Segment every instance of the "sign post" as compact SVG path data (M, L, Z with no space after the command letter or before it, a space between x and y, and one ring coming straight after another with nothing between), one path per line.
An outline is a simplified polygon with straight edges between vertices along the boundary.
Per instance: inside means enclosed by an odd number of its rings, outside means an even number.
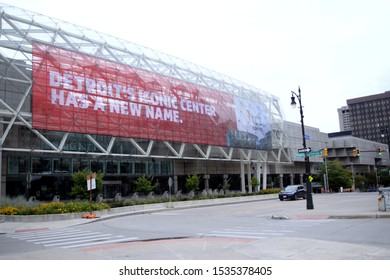
M171 177L170 176L168 180L169 192L169 201L171 204L171 191L173 183L173 181Z
M309 146L308 148L304 148L298 149L298 153L307 153L311 152L311 148Z
M96 188L96 173L92 173L92 174L86 176L87 184L87 190L91 191L90 192L90 214L88 216L84 216L84 217L89 218L95 218L96 216L92 214L92 190Z

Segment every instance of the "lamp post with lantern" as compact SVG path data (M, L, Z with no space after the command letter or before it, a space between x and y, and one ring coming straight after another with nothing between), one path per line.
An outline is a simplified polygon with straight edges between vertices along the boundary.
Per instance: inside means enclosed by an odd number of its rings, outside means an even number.
M310 163L309 159L308 152L304 152L305 157L304 158L305 162L306 188L307 192L306 203L306 209L311 210L309 209L314 209L312 193L312 188L311 183L309 179L310 173ZM297 98L299 103L301 121L302 137L303 141L302 145L304 150L307 150L306 141L304 122L303 108L302 104L301 91L300 87L298 87L298 94L293 91L290 92L292 93L291 100L291 105L293 109L295 109L297 105L295 98Z

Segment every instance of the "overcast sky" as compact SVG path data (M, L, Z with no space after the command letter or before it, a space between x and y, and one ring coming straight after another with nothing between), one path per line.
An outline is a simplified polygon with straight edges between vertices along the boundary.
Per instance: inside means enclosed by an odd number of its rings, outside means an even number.
M90 0L0 0L2 2L83 26L133 42L203 66L247 83L279 97L286 120L299 123L300 119L299 109L293 110L290 106L291 91L297 92L300 84L306 125L317 127L323 132L339 132L337 109L347 104L345 100L362 96L380 93L390 90L390 23L388 19L390 12L390 0L241 0L237 1L223 0L114 0L106 1Z

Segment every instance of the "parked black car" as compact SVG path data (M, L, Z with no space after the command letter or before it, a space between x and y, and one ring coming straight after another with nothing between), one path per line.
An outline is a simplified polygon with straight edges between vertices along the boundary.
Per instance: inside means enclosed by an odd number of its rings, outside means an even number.
M295 200L299 198L307 199L306 198L306 188L302 185L288 185L286 188L279 193L279 198L282 202L284 199L288 199Z

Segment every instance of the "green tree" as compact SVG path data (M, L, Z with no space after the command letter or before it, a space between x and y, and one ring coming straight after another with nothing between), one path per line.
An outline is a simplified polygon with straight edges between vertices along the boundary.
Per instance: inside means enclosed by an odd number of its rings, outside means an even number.
M200 177L196 175L188 175L186 179L185 185L187 189L188 192L197 190L199 189L200 181Z
M79 171L72 174L72 178L73 184L72 188L70 192L71 197L76 198L82 199L86 199L90 197L90 192L87 188L87 176L92 174L92 172L86 169ZM104 175L102 172L98 172L97 174L96 172L96 187L97 188L92 191L95 195L102 192L103 188L103 179Z
M389 186L390 184L390 178L389 174L390 175L388 170L386 168L385 170L381 169L383 170L378 170L378 178L379 184L385 186Z
M260 183L256 176L252 176L251 179L251 183L252 187L256 188L257 187L261 184Z
M327 164L328 178L330 191L331 190L335 192L339 191L340 187L345 188L350 188L352 185L352 176L351 171L345 168L341 162L334 160L335 161L329 160L328 159ZM320 178L322 183L324 183L323 180L323 175L325 172L325 166L323 163L322 165L319 178Z
M135 181L136 188L136 192L146 195L153 191L159 184L157 183L153 184L152 181L153 181L153 177L151 176L144 175L142 176L137 178L136 183Z
M363 177L365 176L360 175L356 175L354 176L355 184L355 189L363 190L365 189L366 181L367 183L367 178Z
M376 172L370 172L372 173L368 173L365 175L367 180L367 187L369 187L376 186L377 184L377 176Z

